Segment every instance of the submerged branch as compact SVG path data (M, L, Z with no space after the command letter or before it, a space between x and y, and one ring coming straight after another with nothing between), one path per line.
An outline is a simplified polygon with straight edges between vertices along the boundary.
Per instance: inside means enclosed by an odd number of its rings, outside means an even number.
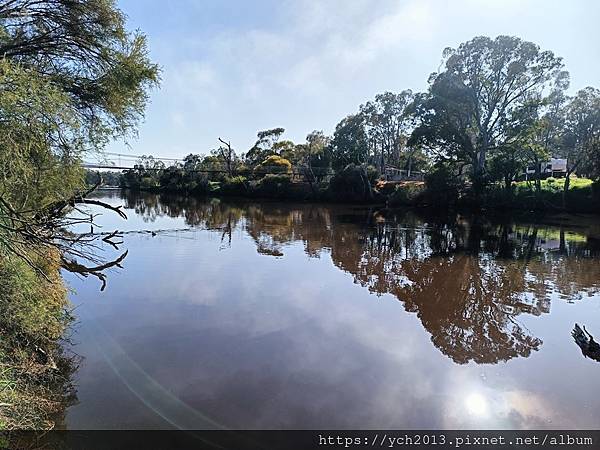
M66 269L67 271L86 277L90 275L97 277L102 282L101 291L104 291L106 284L106 276L102 271L115 267L123 268L120 264L128 254L128 250L127 250L115 260L95 267L88 267L73 260L70 260L64 257L61 257L62 267Z

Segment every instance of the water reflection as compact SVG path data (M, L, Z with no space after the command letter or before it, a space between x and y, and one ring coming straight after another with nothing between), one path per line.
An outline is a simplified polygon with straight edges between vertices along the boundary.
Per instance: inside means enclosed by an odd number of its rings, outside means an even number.
M337 267L353 276L355 282L377 295L390 294L402 302L405 310L417 315L435 347L457 364L471 362L491 364L519 357L528 357L544 343L519 321L523 315L540 315L550 313L551 299L558 296L572 303L600 292L600 247L595 237L595 219L584 220L578 228L506 221L492 221L467 216L427 217L411 212L384 213L360 208L307 205L288 206L278 203L239 203L181 197L162 197L123 191L120 195L127 209L132 209L147 222L154 222L163 217L184 217L186 225L220 231L222 246L235 246L235 230L243 230L254 242L258 253L275 257L284 257L286 245L302 241L307 256L319 258L325 251Z
M104 232L119 228L129 252L121 270L110 273L106 291L100 293L96 284L70 279L78 320L75 351L85 357L77 376L79 404L69 409L66 421L69 428L346 428L496 428L597 427L600 405L588 393L600 389L597 362L584 358L570 334L576 321L593 331L600 329L599 227L597 218L547 218L544 225L528 220L493 220L464 216L442 217L351 207L140 195L115 192L98 194L112 204L125 204L129 218L126 222L107 214L101 217Z

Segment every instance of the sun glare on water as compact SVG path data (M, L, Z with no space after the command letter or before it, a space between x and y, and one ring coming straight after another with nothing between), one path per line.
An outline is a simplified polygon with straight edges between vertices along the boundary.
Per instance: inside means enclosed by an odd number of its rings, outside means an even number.
M469 414L479 416L486 416L488 412L488 403L485 397L479 393L470 393L465 399L465 405L467 410Z

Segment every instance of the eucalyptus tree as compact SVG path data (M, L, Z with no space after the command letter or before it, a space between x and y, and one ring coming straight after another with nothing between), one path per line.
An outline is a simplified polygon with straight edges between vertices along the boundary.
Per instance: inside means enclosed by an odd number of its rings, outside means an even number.
M569 81L565 78L562 85L548 96L540 109L538 109L535 119L529 122L529 128L522 134L521 144L521 148L524 152L525 164L533 167L535 172L534 179L537 194L541 194L541 181L542 177L541 170L542 164L547 161L553 156L557 156L562 154L562 142L564 131L564 121L565 105L567 101L567 97L564 91Z
M280 127L261 131L257 132L257 140L250 150L246 153L245 158L248 164L253 167L261 162L269 156L277 153L274 149L285 129Z
M323 130L314 130L306 136L306 148L307 152L305 156L305 164L314 172L316 171L317 178L319 178L326 174L329 170L331 165L331 155L328 150L331 143L331 137L324 134Z
M365 130L365 120L363 115L359 114L352 114L341 120L336 126L333 138L330 144L333 168L337 170L345 167L350 164L364 164L369 162L370 153L369 148L368 136Z
M360 114L364 117L367 136L373 157L377 160L381 173L383 173L387 162L398 165L401 153L406 148L411 120L407 108L413 101L412 91L406 90L397 94L390 92L376 95L375 99L360 106Z
M570 186L570 177L577 170L586 170L591 173L600 166L600 90L592 87L586 87L578 92L566 105L564 115L564 130L561 149L563 157L567 158L567 169L564 187L565 196Z
M499 148L514 145L522 135L514 133L516 122L527 116L522 111L542 103L549 89L563 86L566 74L563 70L562 60L549 51L542 51L536 44L508 36L499 36L494 39L482 36L463 43L455 49L447 48L443 54L443 70L430 76L428 93L418 95L414 110L419 121L410 141L422 143L442 157L453 158L459 162L470 166L473 180L479 183L485 177L490 154Z

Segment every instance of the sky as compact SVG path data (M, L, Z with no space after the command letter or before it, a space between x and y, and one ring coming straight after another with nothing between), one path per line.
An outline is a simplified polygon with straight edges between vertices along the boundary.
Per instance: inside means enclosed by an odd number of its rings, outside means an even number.
M338 121L378 94L387 91L426 91L428 75L439 69L443 48L454 47L478 35L514 35L533 42L563 58L571 77L571 93L588 85L600 86L600 1L593 0L272 0L118 0L118 6L128 17L128 28L142 30L147 36L151 59L161 66L162 85L150 93L150 103L136 139L110 144L108 151L138 155L143 154L179 158L191 153L206 154L219 145L218 137L229 140L237 152L245 152L253 145L257 131L277 127L285 128L284 138L301 143L312 129L332 134Z

